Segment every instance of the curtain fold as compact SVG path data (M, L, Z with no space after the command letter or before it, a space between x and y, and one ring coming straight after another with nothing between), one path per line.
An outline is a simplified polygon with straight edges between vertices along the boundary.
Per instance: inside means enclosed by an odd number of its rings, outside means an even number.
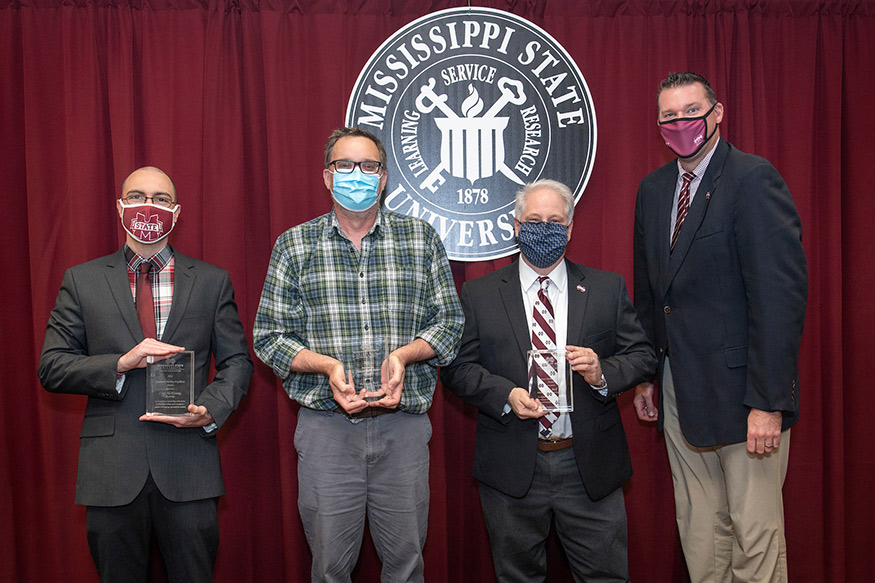
M249 339L273 242L282 231L331 209L321 176L324 143L332 129L342 125L352 87L371 53L395 30L433 10L468 5L457 0L0 0L0 246L0 305L5 308L0 336L0 497L9 501L0 512L0 582L93 581L97 579L85 541L85 510L73 504L79 429L85 402L81 397L46 394L35 375L46 323L66 267L115 251L124 240L114 205L122 181L133 168L148 164L162 167L175 180L182 209L172 242L178 250L229 269ZM632 289L632 221L638 181L670 158L655 126L656 87L669 71L696 70L710 79L726 112L721 134L740 149L767 157L785 177L801 214L810 279L809 306L800 359L802 420L794 430L784 493L790 572L794 581L867 581L875 570L870 523L875 508L867 487L875 478L875 462L868 450L868 328L875 315L869 292L875 285L875 254L870 224L875 208L871 137L875 128L875 0L525 0L472 1L523 16L548 31L575 59L593 95L600 141L591 180L576 209L570 259L623 274ZM309 578L310 556L297 511L296 455L292 442L298 413L269 368L258 363L247 398L219 435L227 493L219 505L221 539L215 581L303 581ZM476 411L438 386L432 411L430 524L424 559L428 581L493 581L494 573L472 468ZM657 583L687 580L675 526L670 472L661 434L636 420L629 394L619 398L636 474L625 487L632 579ZM451 265L457 285L513 261L508 259ZM377 581L380 565L372 544L366 541L354 581ZM554 538L550 544L551 582L572 580Z

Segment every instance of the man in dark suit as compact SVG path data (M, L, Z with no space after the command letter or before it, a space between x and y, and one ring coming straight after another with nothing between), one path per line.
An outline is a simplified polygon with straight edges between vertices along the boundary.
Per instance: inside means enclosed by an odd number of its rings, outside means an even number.
M719 138L724 111L707 80L693 73L672 74L659 86L658 120L663 138L678 158L642 179L637 198L634 241L635 304L645 330L657 349L661 397L655 409L651 382L636 388L635 407L640 420L657 421L664 430L674 483L677 520L691 581L787 581L787 571L781 491L787 467L790 428L799 418L799 387L797 363L807 301L807 268L801 242L800 218L784 181L773 166L761 157L745 154Z
M166 242L180 212L173 183L163 171L147 166L135 171L125 180L117 207L126 234L126 245L116 253L68 269L49 320L38 372L43 387L50 392L88 395L80 439L76 502L85 506L89 546L102 582L145 582L148 574L150 537L155 532L171 582L211 581L218 545L217 501L224 492L216 435L247 391L252 364L227 271L175 252ZM185 350L194 352L195 371L194 404L188 406L189 416L146 415L146 361L151 356L159 359ZM209 382L211 356L215 361L216 376Z
M474 467L498 579L503 582L543 580L546 575L545 543L553 521L577 581L628 581L626 514L621 486L633 473L616 396L654 373L655 356L638 321L621 276L564 260L565 247L570 238L574 200L571 191L559 182L543 180L528 185L516 196L515 227L522 260L464 284L461 298L466 321L458 358L440 374L444 385L479 410ZM565 348L572 370L573 412L560 414L548 413L528 391L527 351Z

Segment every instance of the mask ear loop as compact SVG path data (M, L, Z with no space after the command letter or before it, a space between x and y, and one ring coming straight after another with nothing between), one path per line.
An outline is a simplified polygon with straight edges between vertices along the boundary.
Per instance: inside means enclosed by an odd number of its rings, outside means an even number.
M665 121L658 122L658 126L662 126L682 121L695 121L702 120L706 122L706 134L707 132L707 119L716 107L717 103L716 101L707 112L703 115L695 117L689 117L677 118Z

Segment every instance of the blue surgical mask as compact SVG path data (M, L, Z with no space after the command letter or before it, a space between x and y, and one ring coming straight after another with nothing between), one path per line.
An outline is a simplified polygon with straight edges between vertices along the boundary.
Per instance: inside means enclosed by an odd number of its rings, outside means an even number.
M377 200L379 195L378 190L381 176L377 174L365 174L358 167L353 172L345 174L336 171L333 175L333 197L336 202L346 209L355 212L360 212L371 208Z
M557 262L564 254L568 240L568 226L559 223L545 222L520 222L519 234L517 240L521 253L534 267L542 269L550 266Z

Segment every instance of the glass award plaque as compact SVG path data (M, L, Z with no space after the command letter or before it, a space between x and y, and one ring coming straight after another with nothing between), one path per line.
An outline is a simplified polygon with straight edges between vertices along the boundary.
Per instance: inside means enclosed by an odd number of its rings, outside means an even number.
M185 351L160 359L148 356L146 368L146 414L153 415L185 416L190 415L187 409L194 399L194 351Z
M344 365L347 372L347 379L351 371L356 393L360 393L363 388L366 392L365 399L369 401L378 400L386 394L385 386L389 379L387 358L389 354L387 341L381 337L377 337L371 340L364 341L358 346L349 351L345 358Z
M527 353L528 371L528 389L530 397L538 401L541 405L541 410L556 413L573 412L572 369L566 357L566 349L552 349L550 350L532 350Z

